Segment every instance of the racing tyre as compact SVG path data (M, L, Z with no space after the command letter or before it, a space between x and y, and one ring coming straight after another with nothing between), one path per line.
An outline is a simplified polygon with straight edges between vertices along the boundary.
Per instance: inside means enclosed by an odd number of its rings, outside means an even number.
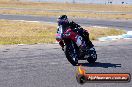
M97 59L97 55L95 50L92 50L90 53L90 57L86 60L90 63L95 63L95 62Z
M73 41L71 44L67 44L64 48L64 52L66 56L66 57L70 63L74 66L76 66L78 63L78 59L79 55L78 54L78 50L75 45Z

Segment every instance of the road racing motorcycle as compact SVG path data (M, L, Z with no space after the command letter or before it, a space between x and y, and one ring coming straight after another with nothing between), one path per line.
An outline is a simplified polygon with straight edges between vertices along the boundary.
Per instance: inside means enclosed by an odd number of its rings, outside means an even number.
M56 39L59 43L62 48L62 49L64 52L66 56L66 57L70 63L74 66L78 65L78 60L86 60L90 63L95 63L96 59L97 61L97 56L96 51L94 47L90 49L88 47L85 40L76 32L75 32L70 28L66 30L63 32L62 26L58 26L58 30L56 35Z

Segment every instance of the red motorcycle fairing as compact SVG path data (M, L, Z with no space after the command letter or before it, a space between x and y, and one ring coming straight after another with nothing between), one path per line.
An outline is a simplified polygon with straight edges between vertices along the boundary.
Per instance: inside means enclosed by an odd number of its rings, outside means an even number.
M78 33L71 31L73 30L69 28L69 29L66 30L61 36L62 36L60 40L60 38L57 40L62 48L66 45L64 44L69 44L70 40L71 40L76 43L76 44L79 48L82 44L83 39L82 38L79 34L78 36ZM59 36L58 34L57 36Z
M69 29L66 30L66 32L64 32L64 37L62 38L67 38L73 40L75 42L77 42L77 38L78 34L72 31L73 30L69 28Z
M73 40L75 43L77 41L77 37L76 39L77 33L73 32L70 28L68 29L63 33L63 37L60 38L62 39L58 38L60 39L56 39L59 43L59 44L63 49L65 45L65 43L69 43L69 40ZM56 34L57 37L60 37L60 34ZM65 42L63 41L65 38Z
M56 34L56 39L59 43L62 48L66 45L64 44L69 44L70 40L71 40L76 43L78 47L82 45L82 41L83 41L82 37L79 35L77 34L79 33L73 32L73 30L69 28L70 29L67 29L64 33L58 34Z

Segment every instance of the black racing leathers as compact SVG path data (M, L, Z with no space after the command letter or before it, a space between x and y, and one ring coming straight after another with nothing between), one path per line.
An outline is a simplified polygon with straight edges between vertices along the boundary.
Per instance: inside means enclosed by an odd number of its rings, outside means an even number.
M61 25L63 29L63 31L64 31L69 28L70 28L75 32L76 32L85 39L86 43L88 47L88 48L92 48L94 46L90 40L89 36L89 32L88 34L87 30L84 29L79 25L72 21L73 22L71 22L64 24ZM60 26L59 24L58 26Z

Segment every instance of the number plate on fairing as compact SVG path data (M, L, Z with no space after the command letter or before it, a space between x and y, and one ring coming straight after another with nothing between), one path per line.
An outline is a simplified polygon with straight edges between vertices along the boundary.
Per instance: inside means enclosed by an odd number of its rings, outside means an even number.
M80 36L76 36L77 40L76 43L78 47L82 45L82 37Z

